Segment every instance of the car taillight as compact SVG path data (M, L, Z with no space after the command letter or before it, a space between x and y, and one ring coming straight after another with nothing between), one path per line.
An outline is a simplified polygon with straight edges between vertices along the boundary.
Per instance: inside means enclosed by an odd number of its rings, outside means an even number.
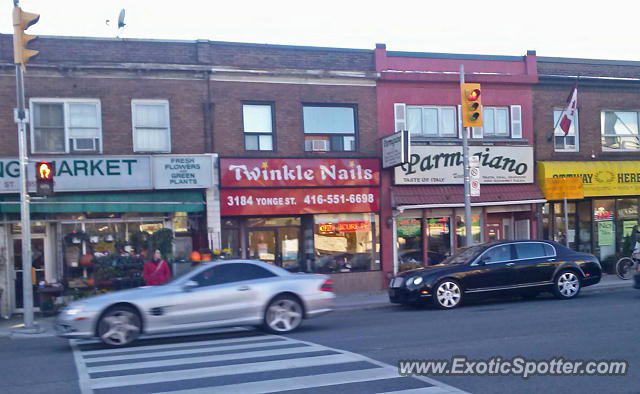
M329 279L327 279L321 284L320 289L322 291L333 291L333 282Z

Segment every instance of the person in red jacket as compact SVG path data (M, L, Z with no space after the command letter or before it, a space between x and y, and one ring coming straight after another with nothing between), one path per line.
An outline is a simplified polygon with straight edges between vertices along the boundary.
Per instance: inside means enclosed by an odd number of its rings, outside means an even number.
M168 265L165 260L161 259L161 253L157 248L154 253L153 257L151 261L145 261L143 269L143 276L145 280L146 285L157 285L162 284L169 280L170 277L170 273Z

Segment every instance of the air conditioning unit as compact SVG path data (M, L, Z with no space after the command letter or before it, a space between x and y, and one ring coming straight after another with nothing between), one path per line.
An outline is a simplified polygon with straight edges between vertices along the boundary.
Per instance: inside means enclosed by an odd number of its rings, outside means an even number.
M97 138L70 138L71 145L72 151L97 151L99 142Z
M305 143L305 150L310 151L329 151L330 146L329 141L330 140L306 140Z

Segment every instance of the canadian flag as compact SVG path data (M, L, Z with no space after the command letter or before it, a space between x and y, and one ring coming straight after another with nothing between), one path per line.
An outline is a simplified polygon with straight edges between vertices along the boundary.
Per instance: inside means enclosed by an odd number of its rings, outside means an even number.
M577 108L577 84L573 87L572 91L567 100L567 105L561 114L560 119L559 126L566 136L568 133Z

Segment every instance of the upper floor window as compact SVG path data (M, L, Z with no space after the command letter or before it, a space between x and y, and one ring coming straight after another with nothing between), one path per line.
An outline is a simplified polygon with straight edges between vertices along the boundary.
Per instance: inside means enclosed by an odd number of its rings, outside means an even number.
M402 103L394 103L395 131L404 130L409 130L413 137L445 137L462 138L462 126L460 106L408 106ZM472 127L471 138L505 138L522 139L522 133L521 105L510 105L512 106L498 107L484 106L482 111L483 127Z
M305 136L305 151L356 151L356 107L351 105L303 105L303 128Z
M273 126L272 105L268 104L243 104L243 122L244 142L246 150L264 150L269 151L273 150Z
M169 114L169 104L167 100L132 100L132 117L133 139L133 148L134 152L171 152L171 144Z
M428 136L455 137L457 133L456 130L456 106L407 106L407 128L412 135L421 136Z
M601 111L601 125L602 147L603 151L635 151L640 149L638 127L640 113L635 111Z
M578 113L576 109L568 132L565 136L564 131L560 128L559 119L564 110L556 108L553 112L553 120L555 128L553 132L554 144L554 151L579 151L578 127Z
M87 99L30 99L30 110L32 115L31 130L31 153L53 153L86 152L102 152L102 138L100 104L99 100Z

